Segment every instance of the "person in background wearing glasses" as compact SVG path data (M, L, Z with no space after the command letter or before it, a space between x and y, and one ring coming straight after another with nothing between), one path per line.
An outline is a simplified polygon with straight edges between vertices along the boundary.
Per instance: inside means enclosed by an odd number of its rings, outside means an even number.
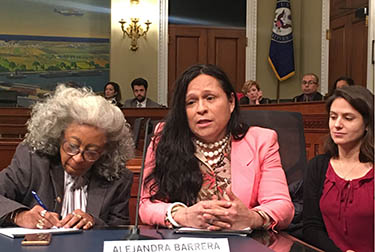
M303 76L301 84L302 94L294 97L293 100L295 102L303 102L318 101L322 101L323 99L323 95L318 92L317 90L319 86L319 80L318 76L313 73L308 73Z
M134 155L134 145L131 133L121 110L101 96L95 95L91 90L84 88L70 88L60 84L56 89L55 93L42 102L37 103L32 110L30 119L27 123L28 131L23 142L18 147L10 165L0 173L0 226L15 226L44 229L58 227L90 229L94 226L109 226L129 224L129 201L133 175L125 166L126 161ZM33 198L32 190L36 192L40 200Z

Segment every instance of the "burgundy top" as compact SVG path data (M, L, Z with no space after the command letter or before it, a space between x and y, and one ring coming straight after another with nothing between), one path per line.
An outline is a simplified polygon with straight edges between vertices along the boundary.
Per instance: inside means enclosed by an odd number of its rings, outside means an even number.
M325 226L329 237L341 250L345 251L349 249L359 252L373 251L374 245L374 167L364 176L360 178L351 180L345 180L339 177L334 171L330 162L329 164L324 183L322 195L320 199L320 207Z

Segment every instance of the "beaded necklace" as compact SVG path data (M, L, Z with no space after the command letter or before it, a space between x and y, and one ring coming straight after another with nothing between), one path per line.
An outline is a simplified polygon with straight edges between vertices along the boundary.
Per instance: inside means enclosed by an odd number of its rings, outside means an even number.
M202 153L208 161L207 161L211 166L215 165L220 161L221 161L224 155L224 151L229 142L229 134L222 139L214 143L210 143L208 144L204 143L197 139L194 139L195 142L198 148L198 151Z

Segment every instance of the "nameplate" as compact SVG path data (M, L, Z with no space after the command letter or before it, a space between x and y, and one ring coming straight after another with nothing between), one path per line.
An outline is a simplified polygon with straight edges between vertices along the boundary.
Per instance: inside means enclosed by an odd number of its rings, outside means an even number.
M230 252L228 240L227 238L210 238L206 239L194 238L190 238L186 239L177 239L155 240L148 240L126 241L104 241L103 252L183 252L187 251L202 252Z

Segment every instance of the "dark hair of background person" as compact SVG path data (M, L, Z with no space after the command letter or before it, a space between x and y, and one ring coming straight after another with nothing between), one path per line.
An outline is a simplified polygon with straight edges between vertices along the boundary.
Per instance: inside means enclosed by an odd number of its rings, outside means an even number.
M329 113L331 106L334 100L340 97L344 99L356 110L362 115L366 129L363 137L362 143L360 147L359 159L361 163L370 162L374 163L374 96L369 90L364 87L357 85L352 86L345 86L341 88L335 90L332 96L330 96L326 102L326 109ZM329 135L325 141L324 150L330 154L334 157L338 157L338 148Z
M134 86L136 85L140 86L144 86L146 91L148 87L148 83L145 79L141 78L137 78L135 79L131 82L131 86L134 91Z
M331 90L328 95L329 96L331 96L333 93L337 88L337 83L340 81L345 81L347 82L349 86L351 86L355 85L354 80L350 78L345 76L343 76L339 77L339 78L335 80L334 85L333 85Z
M109 81L104 87L104 93L105 91L105 90L108 85L112 85L113 86L116 93L116 94L115 98L117 102L121 102L122 97L121 94L120 87L118 83L111 81Z
M234 99L235 106L227 126L227 130L235 140L239 140L243 138L248 130L249 126L240 121L240 110L238 101L234 89L225 73L215 65L193 65L186 70L179 78L176 82L174 95L171 108L166 118L166 122L162 131L158 133L153 141L154 144L157 143L156 150L155 167L152 172L145 180L145 184L152 183L150 186L151 200L159 200L171 202L179 201L189 205L193 205L201 188L203 181L202 174L198 162L194 154L196 150L193 141L194 134L189 127L186 111L186 95L188 86L193 79L202 74L210 75L217 80L226 94L228 99Z
M347 82L349 86L351 86L355 85L354 80L348 77L342 76L340 77L335 81L334 86L335 90L337 87L337 82L341 81L342 80L346 81Z

